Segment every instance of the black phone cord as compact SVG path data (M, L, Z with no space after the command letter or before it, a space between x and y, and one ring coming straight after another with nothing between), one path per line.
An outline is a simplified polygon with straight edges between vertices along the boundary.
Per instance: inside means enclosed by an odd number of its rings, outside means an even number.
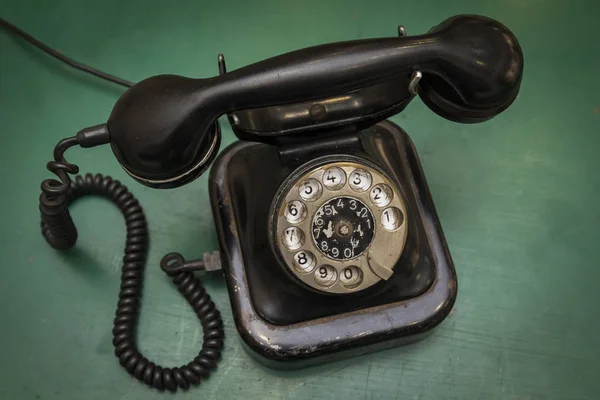
M81 143L76 136L59 141L54 151L54 160L47 164L47 169L57 175L60 180L48 179L41 184L42 193L40 197L41 229L45 239L54 249L63 250L71 248L77 240L77 231L67 207L78 198L88 195L98 195L109 199L120 209L126 221L127 235L121 275L121 284L113 331L114 352L122 366L135 378L156 389L174 391L196 385L216 368L223 348L224 338L223 324L219 312L200 282L191 271L184 268L174 268L174 262L182 261L181 256L173 253L164 257L161 263L162 269L168 274L194 310L200 321L204 331L202 348L197 357L187 364L176 368L166 368L156 365L141 354L136 345L136 329L139 315L145 263L148 246L148 231L144 213L136 198L117 180L98 174L77 175L72 182L68 174L77 174L79 170L77 166L66 161L63 154L68 148Z

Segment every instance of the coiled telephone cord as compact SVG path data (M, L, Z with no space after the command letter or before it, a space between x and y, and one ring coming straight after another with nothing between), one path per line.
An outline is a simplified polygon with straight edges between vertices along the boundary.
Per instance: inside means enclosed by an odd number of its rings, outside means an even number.
M204 334L202 348L197 357L187 364L176 368L165 368L155 364L141 354L136 344L136 331L139 315L146 255L148 247L148 231L144 213L137 200L124 185L108 176L87 174L83 176L77 175L72 182L68 174L77 174L80 168L64 159L64 151L80 142L76 136L59 141L54 151L54 161L47 163L47 168L61 180L47 179L41 185L42 193L40 197L41 227L44 238L54 249L63 250L71 248L77 241L77 232L68 208L71 203L82 196L95 195L110 199L120 210L125 218L127 235L121 275L121 283L113 330L114 353L128 373L148 385L159 390L175 391L179 388L184 390L206 378L217 365L223 348L224 338L223 324L219 312L200 282L191 271L181 267L183 260L180 255L172 253L162 258L161 267L172 279L178 289L190 304L201 322Z

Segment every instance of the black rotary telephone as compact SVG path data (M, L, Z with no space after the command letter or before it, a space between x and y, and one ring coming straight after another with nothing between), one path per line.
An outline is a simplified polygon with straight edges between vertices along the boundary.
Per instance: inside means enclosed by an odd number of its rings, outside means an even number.
M457 295L456 274L415 148L404 130L385 119L402 111L417 94L439 116L462 123L484 122L505 110L517 98L523 70L523 55L515 36L499 22L480 16L464 15L447 19L425 35L392 37L335 43L298 50L227 73L223 57L219 56L219 76L200 80L171 75L153 76L131 87L119 98L107 122L84 130L58 143L48 168L61 179L44 181L40 201L43 235L52 247L63 250L74 246L77 236L67 205L82 195L95 194L111 198L125 215L127 238L119 299L113 330L114 351L126 371L156 389L185 389L207 377L219 359L224 339L220 315L192 271L222 269L225 275L237 329L251 354L261 361L277 367L297 367L402 344L422 338L448 315ZM139 354L135 337L148 237L144 214L136 199L117 181L103 175L68 177L79 169L65 160L63 153L71 146L91 147L109 143L122 168L136 181L154 188L174 188L190 182L205 172L213 162L208 185L221 251L206 254L202 260L186 261L178 253L167 254L160 264L198 314L204 329L204 343L197 358L178 368L161 368ZM221 136L218 118L225 114L239 140L217 156Z

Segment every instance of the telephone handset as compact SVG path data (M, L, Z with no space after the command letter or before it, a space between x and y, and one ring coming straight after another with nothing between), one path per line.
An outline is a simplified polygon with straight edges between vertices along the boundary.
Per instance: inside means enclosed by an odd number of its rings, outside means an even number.
M454 121L466 123L486 121L506 109L518 95L523 69L523 55L515 36L499 22L480 16L464 15L450 18L423 35L394 37L334 43L295 51L228 72L220 55L218 77L194 79L171 75L152 76L129 89L117 101L107 123L87 128L57 144L49 169L61 179L44 181L40 201L43 235L55 249L68 249L76 243L77 233L66 206L82 194L101 194L114 200L126 216L128 235L114 333L115 354L129 373L152 387L171 390L184 389L206 377L217 364L223 344L222 321L193 271L224 268L236 326L251 354L270 366L302 366L413 341L426 335L449 314L457 293L456 274L414 146L404 131L385 119L403 110L417 94L435 113ZM109 142L122 168L139 183L156 188L172 188L191 182L213 164L209 181L210 197L221 249L200 260L185 262L180 254L169 254L161 264L200 317L206 337L201 352L191 363L172 369L159 367L140 354L134 341L147 239L144 214L136 200L120 183L102 175L68 178L79 169L65 160L63 153L71 146L91 147ZM220 143L219 117L226 114L239 139L216 158Z
M458 16L445 21L425 35L351 41L313 47L278 56L208 79L194 79L171 75L161 75L144 80L123 94L116 104L107 123L111 146L118 160L127 172L147 186L168 187L185 183L202 172L218 149L213 143L219 134L217 117L235 111L291 104L319 99L321 107L312 109L312 121L305 129L318 128L320 119L327 119L327 101L336 100L342 95L387 82L407 81L409 76L418 71L423 75L419 84L419 95L431 109L446 118L462 122L479 122L493 117L510 105L518 93L522 68L522 54L516 39L508 29L492 19L472 16ZM240 128L245 140L259 140L265 137L275 138L294 133L256 131L250 119L246 126ZM344 105L352 108L355 115L369 117L371 122L387 117L386 109L371 110L360 105L359 101ZM410 96L405 96L389 106L390 111L399 111L393 107ZM333 120L333 125L344 125L344 119ZM383 84L379 91L386 91Z

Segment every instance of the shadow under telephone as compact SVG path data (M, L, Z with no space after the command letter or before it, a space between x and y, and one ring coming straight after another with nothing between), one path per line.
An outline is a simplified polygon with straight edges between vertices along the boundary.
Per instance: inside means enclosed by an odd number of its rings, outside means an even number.
M113 330L115 353L126 371L153 388L175 391L199 383L216 367L224 342L221 317L193 271L224 270L236 326L250 354L265 364L282 368L308 365L415 341L425 336L449 314L457 294L456 274L415 148L404 130L385 119L402 111L416 95L443 118L463 123L484 122L505 110L518 95L523 69L523 55L515 36L499 22L482 16L460 15L442 22L424 35L407 36L401 27L397 37L340 42L298 50L227 72L223 56L219 56L219 76L203 80L171 75L154 76L132 86L118 99L107 122L85 129L59 142L47 167L60 178L43 181L40 201L43 235L51 246L62 251L74 246L78 235L68 210L69 204L83 195L100 195L111 199L121 209L128 227L119 298ZM204 329L204 343L196 359L178 368L162 368L142 356L135 340L148 238L144 212L132 194L119 182L103 175L68 176L78 173L78 167L64 160L65 150L77 145L86 148L109 143L122 168L139 183L155 188L174 188L193 181L212 165L208 188L221 250L189 262L175 252L164 257L161 266L195 310ZM221 135L218 118L225 113L238 139L218 156ZM2 20L2 25L52 54L44 45Z

